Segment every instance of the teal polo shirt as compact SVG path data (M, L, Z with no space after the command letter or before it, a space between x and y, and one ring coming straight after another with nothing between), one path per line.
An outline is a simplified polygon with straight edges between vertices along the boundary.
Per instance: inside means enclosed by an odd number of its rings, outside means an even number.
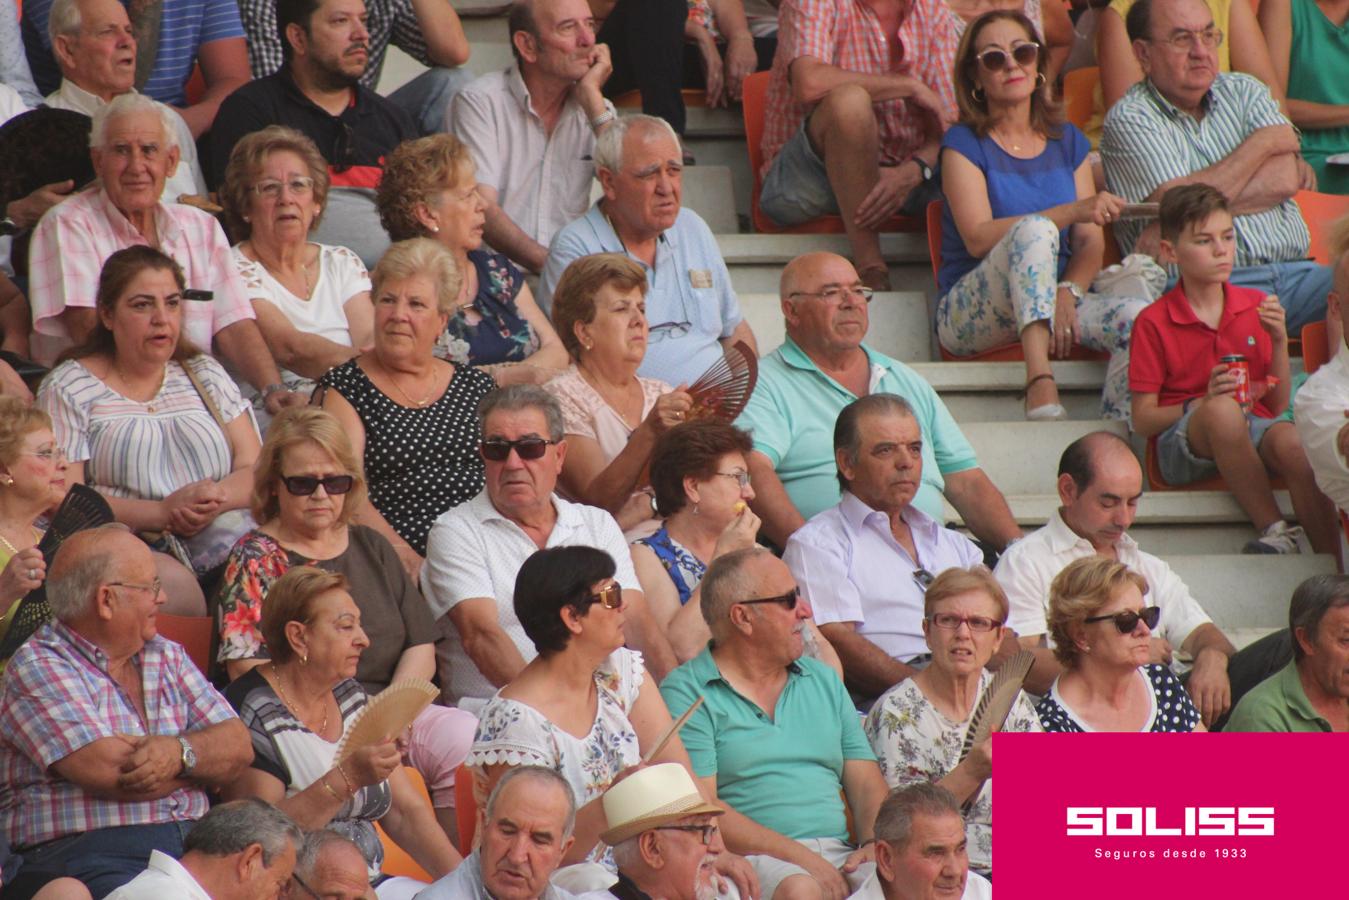
M833 448L833 431L839 412L857 396L820 370L790 337L776 351L760 360L758 382L748 403L735 425L752 433L755 449L769 458L792 501L806 520L841 500ZM979 464L974 451L932 386L909 367L862 344L871 366L870 393L893 393L905 398L914 409L922 434L922 483L912 504L936 521L944 521L944 476L974 468Z
M829 667L805 656L788 667L788 678L771 718L723 679L709 647L668 675L660 689L671 714L678 717L701 695L707 699L680 732L698 777L716 776L718 798L756 822L793 839L822 838L849 840L844 804L840 794L845 760L876 760L855 709L841 681Z
M1332 730L1330 723L1320 715L1312 705L1301 684L1295 660L1247 692L1236 706L1223 730L1229 732L1328 732Z

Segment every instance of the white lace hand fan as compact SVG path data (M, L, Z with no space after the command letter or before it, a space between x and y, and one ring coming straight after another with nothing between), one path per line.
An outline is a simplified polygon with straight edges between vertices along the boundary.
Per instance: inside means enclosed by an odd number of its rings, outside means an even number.
M421 679L409 678L391 684L368 702L357 714L345 731L335 754L335 761L340 764L361 749L398 736L435 698L438 692L434 685Z

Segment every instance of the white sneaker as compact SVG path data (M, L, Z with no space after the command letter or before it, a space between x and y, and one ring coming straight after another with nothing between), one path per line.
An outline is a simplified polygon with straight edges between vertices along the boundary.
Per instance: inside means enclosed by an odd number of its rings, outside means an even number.
M1299 526L1291 526L1281 520L1271 525L1258 537L1248 542L1243 548L1242 554L1298 554L1303 552L1303 546L1308 543L1303 529Z

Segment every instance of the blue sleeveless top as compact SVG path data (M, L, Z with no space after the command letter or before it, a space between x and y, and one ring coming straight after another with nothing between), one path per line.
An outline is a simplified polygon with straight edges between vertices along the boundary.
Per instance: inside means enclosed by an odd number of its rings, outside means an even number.
M687 603L693 591L698 587L707 567L685 548L671 537L666 526L662 525L658 532L634 542L648 547L654 552L675 585L681 606Z

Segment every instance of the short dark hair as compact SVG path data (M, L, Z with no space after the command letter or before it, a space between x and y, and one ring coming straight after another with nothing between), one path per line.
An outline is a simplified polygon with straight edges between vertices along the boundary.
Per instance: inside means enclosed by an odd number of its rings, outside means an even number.
M727 424L700 421L681 424L663 434L657 441L650 460L650 483L653 490L659 514L663 517L671 516L688 505L683 483L687 476L703 481L714 477L719 459L730 453L738 452L747 456L754 447L749 433Z
M96 295L96 311L110 315L135 278L145 271L170 272L180 293L188 288L183 269L174 259L156 248L137 244L116 251L106 259L100 273ZM79 359L100 354L115 358L117 350L114 336L99 314L85 342L64 352L58 360ZM179 339L171 359L181 363L200 354L187 335L187 328L180 328Z
M1160 237L1169 241L1176 241L1188 225L1204 223L1215 211L1230 212L1229 201L1221 191L1207 184L1195 183L1170 188L1162 197L1159 212Z
M279 36L284 63L289 63L293 58L294 50L287 37L287 28L289 24L298 24L307 35L311 34L310 24L313 15L321 5L322 0L276 0L276 28Z
M1136 0L1126 16L1125 22L1127 34L1131 42L1149 40L1151 36L1152 12L1152 0Z
M599 290L611 284L619 291L638 290L644 299L647 295L649 287L645 271L641 265L625 254L611 253L599 253L577 258L566 267L553 290L552 301L552 319L557 334L572 360L578 360L582 347L574 329L576 323L589 324L594 321L596 313L595 301Z
M1291 599L1289 613L1289 626L1295 660L1301 660L1306 654L1297 638L1297 629L1304 629L1309 642L1314 642L1322 619L1332 609L1349 604L1349 576L1336 574L1320 574L1308 578L1297 587Z
M1083 436L1073 441L1064 451L1059 462L1057 476L1070 475L1078 491L1085 491L1094 479L1095 471L1092 461L1095 456L1094 447L1099 441L1113 439L1117 441L1132 453L1132 448L1124 438L1114 432L1104 431L1096 431Z
M567 546L542 549L531 555L520 568L515 582L513 606L517 618L540 656L547 656L563 651L571 637L561 617L562 610L570 607L583 616L593 603L589 598L592 587L595 583L614 576L617 567L612 557L603 550L587 546Z
M533 0L515 0L509 11L508 18L508 40L511 46L512 53L518 65L522 66L523 60L513 41L515 32L525 32L537 40L540 36L533 6Z
M887 413L917 419L913 407L902 397L896 394L882 392L872 394L856 399L843 408L836 421L833 442L834 451L845 450L850 460L855 464L861 449L860 420L864 415ZM841 490L849 490L850 484L839 470L836 474Z

